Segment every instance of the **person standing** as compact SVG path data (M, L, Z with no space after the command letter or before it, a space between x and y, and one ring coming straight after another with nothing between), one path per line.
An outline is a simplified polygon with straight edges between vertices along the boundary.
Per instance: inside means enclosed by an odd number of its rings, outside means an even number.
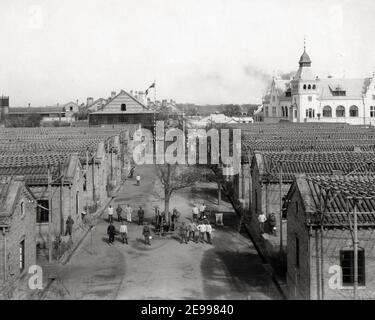
M125 209L126 216L127 222L130 222L128 223L132 222L132 209L128 203Z
M120 203L116 209L116 211L118 218L118 222L121 222L122 220L122 214L123 210L120 205Z
M261 234L265 233L264 232L264 225L267 220L266 215L263 213L262 213L258 216L258 220Z
M178 222L179 213L175 207L172 212L171 219L171 231L174 231L175 230L175 226Z
M155 208L155 224L158 225L160 224L160 209L157 205Z
M140 184L141 178L139 174L137 174L136 179L138 187Z
M113 222L113 208L111 204L108 209L108 221L109 223Z
M192 210L193 216L193 221L196 222L197 222L199 213L199 210L197 206L195 204Z
M202 244L204 241L204 236L206 232L206 225L202 222L197 226L199 233L199 240Z
M128 244L128 240L127 237L128 231L127 226L125 222L126 221L122 221L122 223L120 227L120 230L119 230L121 237L123 245L124 243Z
M268 220L269 227L270 231L271 234L276 236L276 218L274 213L272 212L269 217Z
M146 224L143 229L143 234L145 242L145 245L149 245L151 246L150 240L151 236L151 232L150 227Z
M70 235L68 236L72 237L72 233L74 221L71 217L70 215L69 215L66 221L66 229L65 236Z
M114 241L116 231L112 221L109 224L108 228L107 229L107 233L109 237L109 245L111 245Z
M206 224L206 230L207 242L210 244L212 244L212 227L208 221Z
M144 215L144 211L140 205L138 212L138 223L139 225L143 225Z
M187 227L185 223L186 222L182 222L181 226L179 227L180 239L180 241L181 245L184 241L186 245L188 243L187 240L187 231L188 233Z
M202 204L199 209L199 214L200 214L199 218L202 220L204 219L205 215L206 207L205 203L202 203Z
M192 220L188 225L188 240L189 242L191 238L195 243L195 224Z

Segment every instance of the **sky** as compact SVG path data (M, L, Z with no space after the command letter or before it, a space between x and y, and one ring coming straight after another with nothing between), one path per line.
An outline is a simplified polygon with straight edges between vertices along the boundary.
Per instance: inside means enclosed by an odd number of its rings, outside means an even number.
M145 0L0 0L0 94L10 96L10 106L39 106L60 104L72 101L85 102L87 97L108 97L111 91L145 90L156 79L156 99L173 99L179 103L215 104L236 103L259 103L273 74L277 76L297 70L305 39L307 51L312 61L313 72L321 77L369 77L375 70L375 43L374 39L375 21L375 1L369 0ZM150 98L154 99L154 92L150 92Z

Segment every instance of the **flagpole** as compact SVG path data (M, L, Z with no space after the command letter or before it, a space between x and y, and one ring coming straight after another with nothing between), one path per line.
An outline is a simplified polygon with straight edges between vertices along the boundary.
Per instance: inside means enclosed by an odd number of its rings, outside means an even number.
M156 106L156 80L154 80L154 96L155 108Z

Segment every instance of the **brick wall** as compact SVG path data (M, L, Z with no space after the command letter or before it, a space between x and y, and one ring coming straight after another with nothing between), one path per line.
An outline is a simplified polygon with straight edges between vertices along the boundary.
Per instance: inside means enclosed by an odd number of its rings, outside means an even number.
M30 202L25 195L25 190L23 190L17 203L12 218L9 230L6 234L7 242L7 283L17 279L24 274L28 272L28 268L36 263L36 250L35 219L35 203ZM4 236L0 230L0 285L4 285ZM25 266L22 272L20 270L20 257L19 248L20 242L24 239L25 241ZM23 201L25 214L21 216L21 202Z
M320 280L321 276L320 270L321 258L321 238L320 228L309 230L305 223L303 207L298 189L293 195L287 212L288 216L287 232L288 236L287 249L287 283L289 291L289 297L292 299L321 299L321 284ZM323 244L323 277L324 299L353 299L353 292L352 288L330 288L329 280L335 273L329 273L331 266L340 265L340 249L353 249L351 235L349 230L340 228L332 229L326 228L323 233L324 237ZM365 250L365 272L366 286L358 289L358 295L359 299L375 299L375 230L367 229L358 230L359 246ZM296 268L296 237L299 237L299 251L300 267ZM298 214L296 214L297 204L298 202Z

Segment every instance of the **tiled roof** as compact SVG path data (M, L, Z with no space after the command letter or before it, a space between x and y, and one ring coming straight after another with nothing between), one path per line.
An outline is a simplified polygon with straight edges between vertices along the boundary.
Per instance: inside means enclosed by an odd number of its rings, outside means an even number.
M260 172L262 181L279 182L280 164L282 169L282 177L284 182L293 182L295 174L328 175L333 174L338 171L348 174L353 172L360 173L370 172L375 173L375 153L353 152L338 152L316 153L307 152L305 153L282 153L270 152L256 153L254 157L252 167L256 162Z
M327 227L348 227L353 222L354 202L356 200L356 209L359 227L375 227L375 176L370 175L362 176L364 175L344 176L317 176L313 177L297 176L296 183L301 194L305 205L306 221L308 225L320 225L322 217L320 208L324 208L327 202L326 209L323 209L324 214L323 224ZM321 204L322 199L327 197L327 201Z
M62 107L55 106L53 107L15 107L9 108L9 112L10 114L15 113L60 113L65 112L63 105Z
M323 78L318 80L317 85L320 95L320 99L324 100L329 99L339 100L341 99L345 100L350 99L362 99L362 95L366 92L367 88L367 83L370 78L351 79L343 78ZM336 90L337 88L341 88L341 90L346 91L346 96L334 96L332 92Z

